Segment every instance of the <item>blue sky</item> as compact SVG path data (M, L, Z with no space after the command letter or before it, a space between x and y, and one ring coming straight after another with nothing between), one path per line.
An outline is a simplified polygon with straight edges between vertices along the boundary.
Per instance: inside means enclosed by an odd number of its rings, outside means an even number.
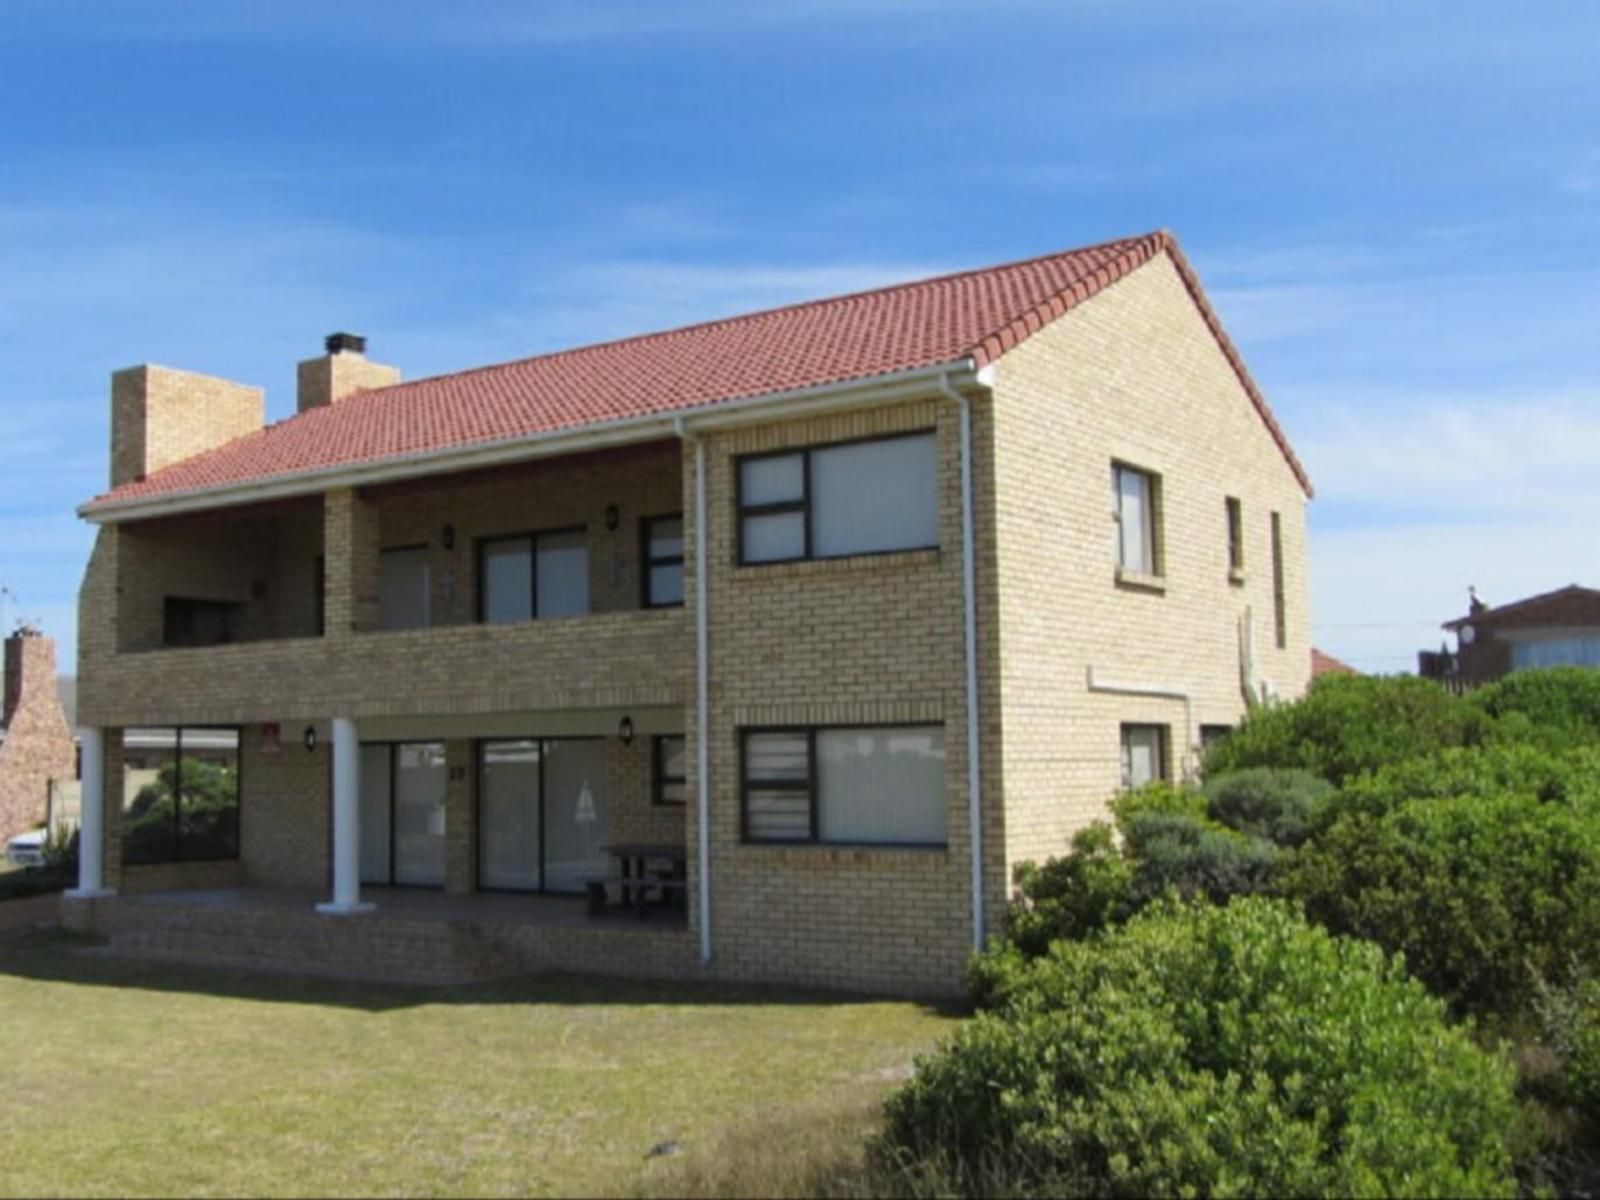
M1176 231L1320 489L1311 511L1314 640L1367 670L1404 670L1463 606L1468 582L1496 601L1575 581L1600 585L1600 71L1600 6L1589 4L1082 0L903 0L548 2L5 0L0 16L0 581L73 652L74 595L91 536L71 510L105 484L109 371L146 360L265 385L271 418L293 408L293 368L333 328L366 332L373 356L417 377L582 342L1168 226Z

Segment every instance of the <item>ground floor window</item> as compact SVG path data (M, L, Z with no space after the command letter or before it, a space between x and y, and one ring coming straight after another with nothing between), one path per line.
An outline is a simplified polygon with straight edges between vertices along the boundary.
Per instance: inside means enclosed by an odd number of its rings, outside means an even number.
M1229 725L1217 724L1201 724L1199 731L1201 750L1207 751L1219 744L1231 734L1233 727Z
M1121 760L1122 788L1133 789L1155 781L1168 779L1168 753L1169 731L1168 726L1152 724L1122 724L1121 729Z
M748 729L741 732L743 838L748 842L811 842L844 844L942 846L947 841L943 728L938 726Z
M364 885L442 887L445 881L445 836L447 773L444 742L415 742L411 743L364 743L361 747L361 879Z
M239 731L235 728L168 727L124 730L123 738L124 802L121 839L123 861L129 865L237 859L239 852Z
M524 739L479 742L478 807L478 882L480 889L581 893L589 880L606 876L609 865L604 848L609 839L610 800L606 774L605 741L600 738Z
M687 743L684 735L657 735L652 740L652 801L658 805L684 805L687 797Z

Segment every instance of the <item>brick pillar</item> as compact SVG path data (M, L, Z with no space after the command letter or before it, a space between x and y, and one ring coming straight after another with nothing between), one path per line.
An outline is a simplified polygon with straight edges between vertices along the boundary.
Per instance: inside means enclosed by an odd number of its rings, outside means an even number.
M447 784L445 825L446 847L446 892L452 894L467 894L476 890L476 758L472 741L462 739L446 741Z
M124 731L120 728L103 729L104 763L103 790L104 799L103 846L103 887L114 892L121 889L123 871L122 858L122 815L126 801L125 792Z
M379 616L379 518L376 505L352 488L330 489L324 497L325 611L325 637L340 638L377 629Z

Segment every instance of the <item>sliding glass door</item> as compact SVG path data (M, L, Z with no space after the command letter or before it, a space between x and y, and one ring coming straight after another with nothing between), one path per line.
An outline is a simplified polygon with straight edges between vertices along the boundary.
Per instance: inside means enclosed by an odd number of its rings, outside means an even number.
M479 790L479 884L480 888L571 893L581 893L587 880L605 875L608 865L602 849L608 838L609 801L605 775L605 742L600 739L526 739L481 742Z
M443 742L361 745L361 875L364 884L441 887L445 880L445 813L447 778Z

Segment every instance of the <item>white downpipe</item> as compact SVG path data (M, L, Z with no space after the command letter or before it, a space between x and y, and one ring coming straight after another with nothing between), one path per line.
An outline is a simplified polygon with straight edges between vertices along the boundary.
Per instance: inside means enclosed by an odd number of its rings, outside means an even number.
M957 403L960 421L960 464L962 524L962 564L965 664L965 701L967 720L967 782L971 876L971 914L973 947L981 951L984 942L983 850L981 796L980 728L976 609L975 522L973 508L971 411L969 399L951 387L949 377L947 373L939 378L940 390Z
M332 722L334 839L333 844L333 900L316 905L317 912L329 915L346 915L372 911L375 905L360 901L360 753L357 727L352 719L335 717Z
M710 963L712 956L710 864L709 693L709 614L707 528L706 451L704 439L690 435L682 418L675 423L680 438L692 441L695 452L694 536L696 593L696 751L697 898L699 922L699 954L702 964Z
M104 779L104 743L102 729L85 727L81 732L81 776L79 834L79 872L78 887L67 892L68 897L78 899L92 899L113 894L103 885L104 821L105 796Z

